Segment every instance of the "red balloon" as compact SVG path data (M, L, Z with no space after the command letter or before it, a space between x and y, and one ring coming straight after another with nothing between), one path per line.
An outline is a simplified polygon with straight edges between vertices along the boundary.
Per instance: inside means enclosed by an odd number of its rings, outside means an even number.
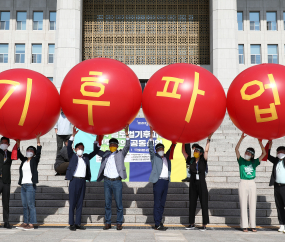
M223 120L226 110L226 100L225 93L222 86L215 76L205 69L196 65L188 64L172 64L161 69L152 76L145 87L143 95L143 109L145 116L149 123L159 135L174 142L186 143L199 141L205 138L219 127Z
M60 112L60 105L59 94L53 83L48 78L37 72L25 69L11 69L0 73L0 134L13 139L25 140L34 139L36 134L44 135L54 126L58 119Z
M82 62L73 67L66 76L62 84L60 94L60 99L62 108L67 118L79 129L88 133L100 135L109 134L120 131L122 129L133 120L139 111L141 105L142 91L140 83L134 72L126 65L116 60L105 58L94 58Z
M227 107L229 115L234 124L243 132L253 137L261 139L270 139L268 140L279 138L285 135L285 118L284 107L281 105L285 105L285 80L284 76L285 70L285 66L274 64L261 64L249 68L240 73L233 81L228 91L227 100Z

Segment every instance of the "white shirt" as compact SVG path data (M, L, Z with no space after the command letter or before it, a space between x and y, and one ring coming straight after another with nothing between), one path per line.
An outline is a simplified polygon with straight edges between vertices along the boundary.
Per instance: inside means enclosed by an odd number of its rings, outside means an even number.
M105 166L104 172L104 176L108 177L109 178L115 178L119 177L119 176L116 165L115 160L115 152L113 153L109 156Z
M58 129L57 134L58 135L71 135L72 133L72 125L66 117L63 112L61 112L59 118L59 119L55 126L53 127L56 129Z
M168 163L166 158L164 157L162 157L163 165L162 170L160 176L160 178L168 178Z
M32 184L32 175L30 167L30 162L25 161L22 167L22 173L23 175L21 184Z
M78 177L80 177L85 178L86 174L86 165L84 159L83 161L83 156L81 157L78 156L78 163L75 171L73 175L73 176ZM69 140L72 141L74 140L74 138L72 135Z
M279 161L276 167L276 183L285 184L285 169L283 160L279 160Z

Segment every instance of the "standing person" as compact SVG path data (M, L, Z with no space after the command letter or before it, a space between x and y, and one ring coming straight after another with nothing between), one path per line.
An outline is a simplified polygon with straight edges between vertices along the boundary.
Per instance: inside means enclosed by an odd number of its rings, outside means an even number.
M191 158L190 162L190 174L189 199L190 203L189 210L189 221L190 225L185 229L190 230L195 229L195 215L197 204L197 200L199 196L202 211L203 223L202 231L206 231L206 226L209 222L208 205L208 191L206 182L205 178L207 166L208 154L212 133L208 138L205 150L200 146L196 147L193 154L194 158Z
M81 217L84 197L85 197L86 184L86 180L90 181L91 177L90 164L90 160L97 154L99 150L99 146L94 142L94 151L89 154L84 153L84 147L83 143L79 143L75 145L75 154L72 148L72 144L74 140L75 135L77 134L79 130L76 130L76 127L73 127L73 133L69 140L67 148L69 160L69 165L66 172L66 180L70 180L69 187L69 222L71 231L76 231L76 229L84 230L87 229L83 226L81 226ZM74 211L76 207L76 219L74 224Z
M64 141L69 139L72 133L72 125L66 117L62 110L61 111L61 112L58 120L54 128L55 130L56 135L57 139L57 155L63 147L63 145Z
M285 208L284 210L285 204L285 147L283 146L278 147L276 151L277 151L277 157L273 157L270 153L272 146L272 141L269 141L268 160L273 163L273 166L272 173L269 186L273 186L274 184L274 192L275 202L277 210L280 227L278 231L280 232L284 232L285 234Z
M20 150L20 142L21 141L17 140L18 152L18 157L21 161L19 169L19 180L18 184L21 185L21 197L23 208L23 213L24 221L20 226L16 227L17 229L32 230L34 229L34 225L37 224L35 201L36 185L38 182L38 172L37 168L40 161L42 147L40 143L40 134L36 135L37 143L37 149L33 146L29 146L26 150L26 157L24 157Z
M190 169L190 163L189 163L191 159L191 151L190 147L191 145L190 143L188 144L182 145L182 152L186 160L186 169L187 177L181 181L184 182L190 182L190 172L189 167ZM192 151L194 151L196 147L200 146L199 145L198 143L194 143L192 146Z
M122 180L127 178L126 168L124 162L126 156L130 148L130 141L128 132L129 124L125 128L126 142L125 147L121 150L117 151L119 144L117 139L113 138L109 140L109 150L105 151L106 152L100 151L98 152L98 156L102 157L101 165L98 173L97 182L104 180L105 209L105 225L102 229L107 230L111 228L112 204L112 194L114 194L114 198L116 203L117 211L117 230L122 230L123 216L122 190Z
M10 196L11 176L11 166L12 162L11 157L11 152L7 150L10 145L10 139L6 137L2 137L0 141L0 195L2 192L2 202L3 212L4 228L11 229L12 227L9 223L9 204Z
M244 158L241 157L239 150L240 145L243 140L246 136L243 132L239 141L236 146L235 150L239 167L240 174L239 195L240 206L241 220L241 225L240 225L244 232L248 232L248 223L250 219L250 225L252 229L252 232L257 232L256 227L256 208L257 198L255 178L256 176L256 166L260 165L260 161L265 157L266 153L265 149L261 141L262 140L258 140L261 148L262 149L262 153L260 157L256 159L254 159L255 154L255 150L251 147L247 148L245 154ZM248 220L247 208L247 204L249 204L249 218Z
M69 159L67 149L68 141L69 141L68 139L64 141L65 145L60 151L57 155L55 161L54 168L57 173L57 174L61 175L65 175L66 173L66 171L69 165Z
M166 199L168 191L168 187L170 179L171 171L171 162L169 158L171 147L165 155L164 150L164 144L158 143L155 147L156 153L154 152L153 139L153 129L150 125L150 131L149 150L152 166L152 170L149 178L149 182L153 183L154 205L153 212L155 224L155 230L165 231L167 228L163 226L162 220Z

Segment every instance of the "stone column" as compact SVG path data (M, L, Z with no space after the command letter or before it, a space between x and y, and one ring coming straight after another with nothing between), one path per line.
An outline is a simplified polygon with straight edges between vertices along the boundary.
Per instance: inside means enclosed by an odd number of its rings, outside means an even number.
M237 0L210 0L210 34L211 42L210 50L211 70L213 74L217 77L223 86L226 92L231 83L238 73L238 40L237 11Z
M65 76L72 67L79 63L82 59L82 22L83 0L57 0L57 8L56 31L55 51L54 72L54 83L58 89L60 88L63 80Z

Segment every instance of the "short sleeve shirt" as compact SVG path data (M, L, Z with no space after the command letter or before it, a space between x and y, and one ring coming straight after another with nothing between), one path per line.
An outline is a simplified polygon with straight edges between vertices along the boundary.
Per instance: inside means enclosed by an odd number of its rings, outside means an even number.
M256 167L261 164L258 158L251 161L248 161L241 157L238 159L240 174L240 179L246 180L250 180L255 179L256 175Z

